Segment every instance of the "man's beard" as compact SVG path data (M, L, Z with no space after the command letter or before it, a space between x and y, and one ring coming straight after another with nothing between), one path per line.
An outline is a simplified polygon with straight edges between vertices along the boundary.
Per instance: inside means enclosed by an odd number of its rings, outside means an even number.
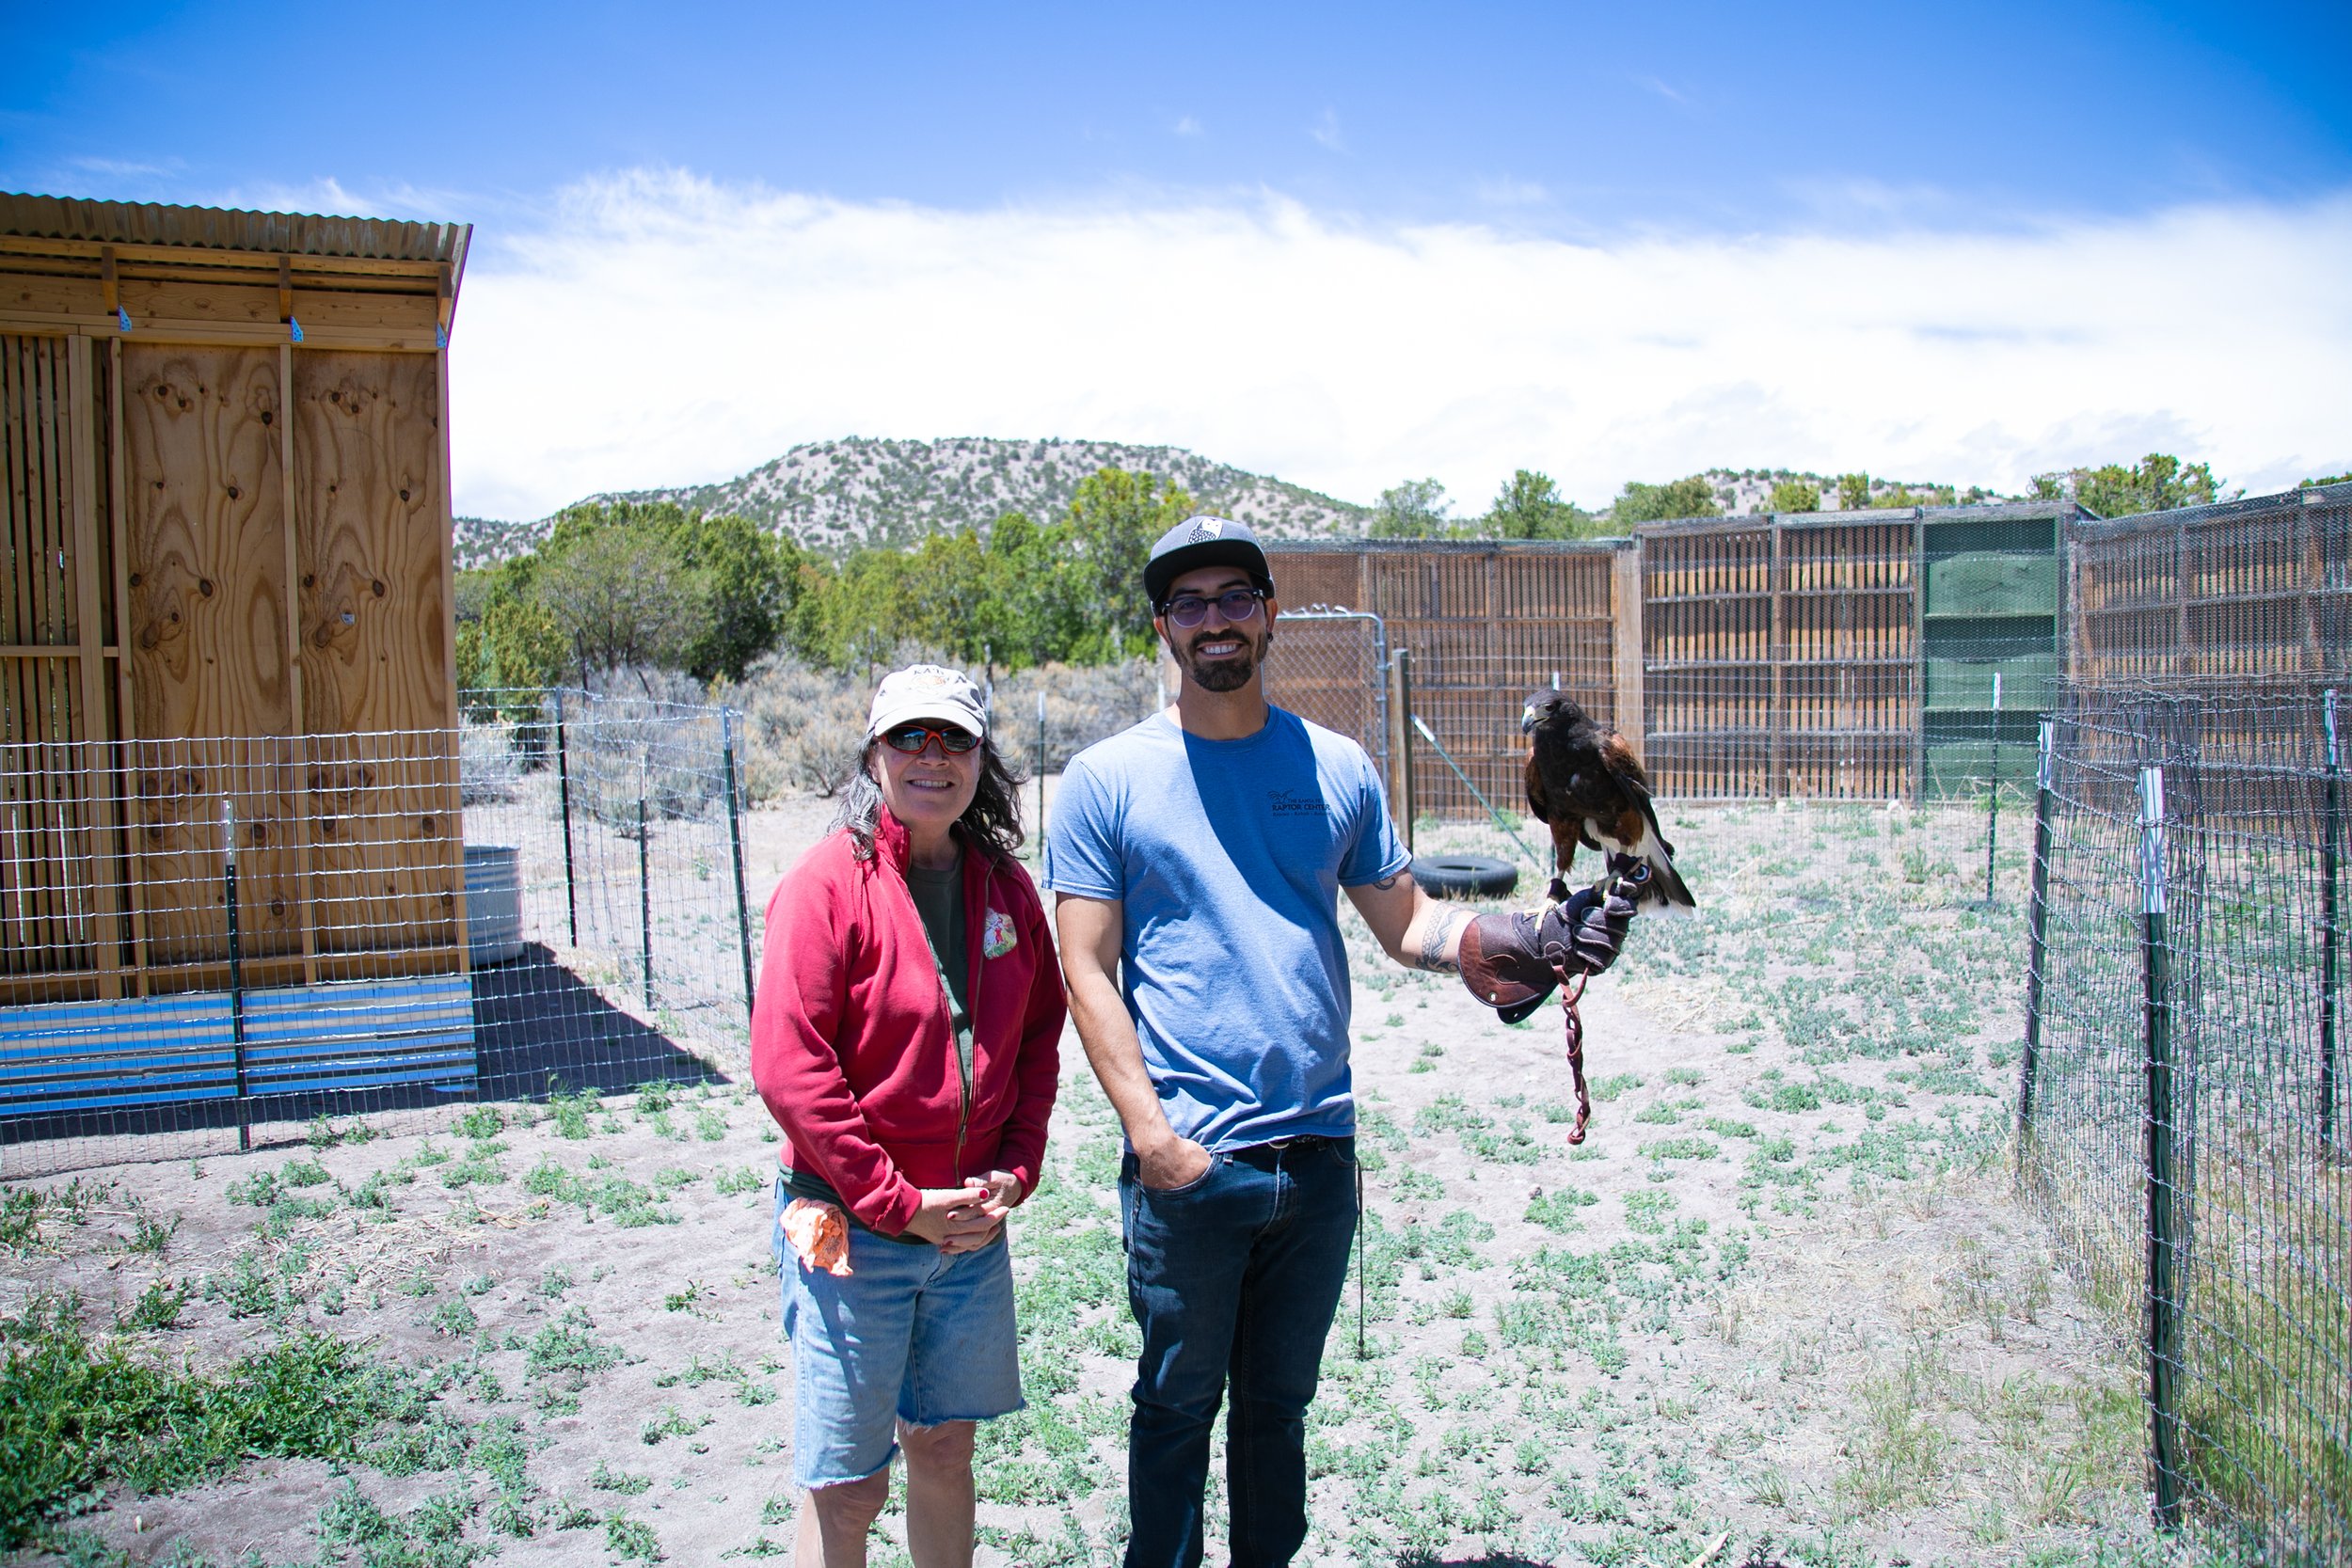
M1205 690L1221 692L1238 689L1248 683L1263 661L1271 641L1271 627L1267 626L1255 641L1235 630L1197 635L1187 644L1184 662L1193 680ZM1202 642L1225 640L1230 637L1240 641L1242 650L1234 656L1212 660L1199 658L1193 652Z

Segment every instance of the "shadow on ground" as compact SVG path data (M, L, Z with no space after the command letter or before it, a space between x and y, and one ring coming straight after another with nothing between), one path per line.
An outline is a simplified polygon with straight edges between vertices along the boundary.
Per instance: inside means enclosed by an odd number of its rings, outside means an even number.
M631 1014L611 1005L602 992L556 961L548 947L533 942L513 962L475 971L472 976L474 1017L480 1063L479 1100L507 1101L584 1090L600 1095L628 1091L649 1082L725 1081L713 1067Z

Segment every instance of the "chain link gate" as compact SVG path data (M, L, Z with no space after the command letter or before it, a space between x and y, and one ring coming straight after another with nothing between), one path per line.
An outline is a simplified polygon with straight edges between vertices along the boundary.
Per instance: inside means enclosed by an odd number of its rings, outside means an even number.
M1386 786L1390 782L1390 657L1385 625L1379 615L1319 606L1280 614L1266 668L1267 695L1274 704L1359 743L1373 760Z

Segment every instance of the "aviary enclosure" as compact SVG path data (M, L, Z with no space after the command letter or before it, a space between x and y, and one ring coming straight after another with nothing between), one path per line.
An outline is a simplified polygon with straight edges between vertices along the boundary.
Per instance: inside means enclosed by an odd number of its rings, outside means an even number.
M446 1084L470 1073L467 927L452 648L446 351L470 231L461 227L9 197L0 199L0 343L10 584L0 611L0 785L8 813L0 876L0 993L10 1049L0 1106L21 1117L337 1086Z

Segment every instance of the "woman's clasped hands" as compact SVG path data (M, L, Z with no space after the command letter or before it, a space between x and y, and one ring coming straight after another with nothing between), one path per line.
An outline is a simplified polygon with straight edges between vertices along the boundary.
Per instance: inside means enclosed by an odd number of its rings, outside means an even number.
M993 1169L983 1176L967 1177L961 1187L921 1189L921 1205L906 1226L908 1232L936 1245L948 1254L977 1251L993 1242L1001 1231L1006 1215L1025 1197L1019 1179L1008 1172Z

